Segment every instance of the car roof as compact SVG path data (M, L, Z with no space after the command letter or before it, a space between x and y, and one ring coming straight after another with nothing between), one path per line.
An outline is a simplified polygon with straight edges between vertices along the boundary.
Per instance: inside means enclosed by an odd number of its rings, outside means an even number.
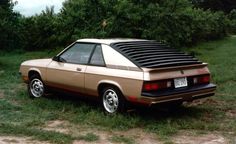
M85 42L94 43L98 43L110 45L112 43L124 42L128 42L143 41L150 41L148 40L142 39L138 39L124 38L118 38L104 39L87 38L85 39L80 39L76 41L79 42Z

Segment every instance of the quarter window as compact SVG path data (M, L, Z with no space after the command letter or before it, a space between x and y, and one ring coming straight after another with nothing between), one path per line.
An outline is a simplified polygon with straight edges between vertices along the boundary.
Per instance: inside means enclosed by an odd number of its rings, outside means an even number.
M91 58L90 63L91 65L95 65L104 66L105 64L102 52L102 48L101 45L97 45L95 50Z
M89 59L94 47L95 47L95 44L87 44L81 43L77 43L75 44L70 48L63 53L63 54L59 57L63 59L63 61L70 63L87 64L89 60Z

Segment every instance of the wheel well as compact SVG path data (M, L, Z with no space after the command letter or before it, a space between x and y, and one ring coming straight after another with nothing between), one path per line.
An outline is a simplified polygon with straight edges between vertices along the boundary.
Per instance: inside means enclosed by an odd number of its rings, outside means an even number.
M40 73L39 75L39 72L33 70L29 71L28 76L28 78L29 78L34 75L38 75L41 79Z
M122 93L120 89L120 88L113 84L105 83L101 83L100 85L99 83L98 89L98 93L100 97L102 94L102 90L106 87L110 87L108 86L113 87L120 91L120 93Z

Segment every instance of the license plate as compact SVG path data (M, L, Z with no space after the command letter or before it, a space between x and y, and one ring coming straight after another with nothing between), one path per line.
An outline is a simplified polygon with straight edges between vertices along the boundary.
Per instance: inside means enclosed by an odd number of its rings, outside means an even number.
M177 88L186 87L187 85L187 78L185 77L183 78L178 78L174 79L174 84L176 89Z

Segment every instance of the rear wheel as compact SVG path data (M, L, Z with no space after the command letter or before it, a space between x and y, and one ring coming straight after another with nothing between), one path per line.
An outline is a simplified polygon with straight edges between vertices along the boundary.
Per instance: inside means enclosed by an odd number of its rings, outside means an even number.
M107 87L103 89L102 96L102 105L104 109L107 113L112 114L119 112L123 112L125 109L125 100L122 94L117 88L111 87Z
M36 74L30 77L30 81L28 85L28 92L30 97L33 98L37 98L41 97L45 95L45 87L42 80L41 79L39 75Z

